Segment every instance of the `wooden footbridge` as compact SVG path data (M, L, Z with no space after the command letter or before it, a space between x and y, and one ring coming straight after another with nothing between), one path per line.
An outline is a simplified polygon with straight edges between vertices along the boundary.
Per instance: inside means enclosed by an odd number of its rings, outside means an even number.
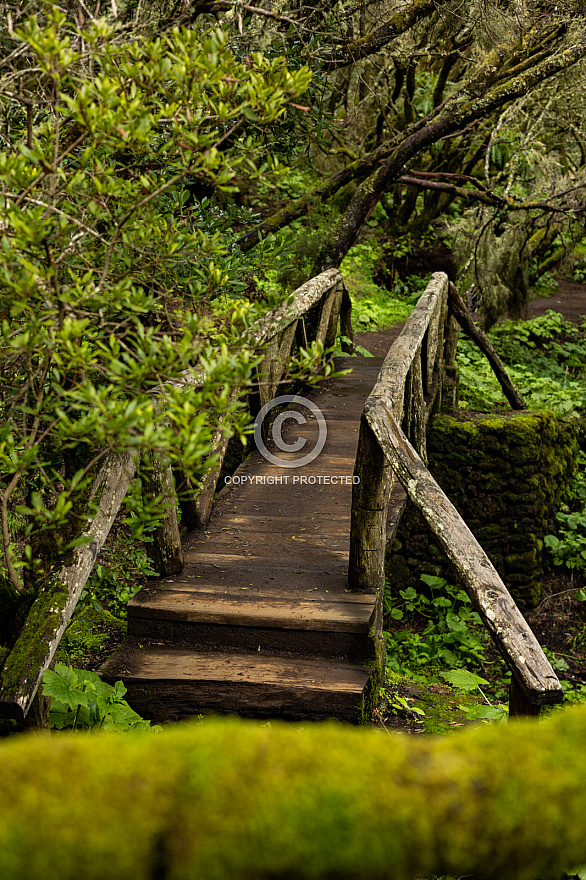
M146 586L128 606L128 640L101 670L106 680L124 680L132 707L153 720L175 720L211 711L258 717L366 719L384 674L385 656L382 628L385 552L407 494L421 510L458 571L493 639L512 671L511 714L538 714L541 705L561 700L563 693L551 666L487 557L426 468L426 418L450 395L458 326L469 320L445 274L434 275L410 318L384 358L340 358L335 367L353 371L324 383L311 398L289 401L289 409L273 409L274 425L266 415L261 436L264 454L257 451L221 486L217 486L226 445L221 424L217 433L218 464L207 475L197 493L181 493L182 519L193 529L182 547L177 523L175 488L184 478L161 471L149 489L169 499L168 513L155 536L155 563L162 577ZM326 349L333 344L339 323L344 337L351 338L350 303L338 270L326 271L298 289L291 303L271 312L251 333L251 344L265 352L252 411L271 408L292 347L318 340ZM72 564L58 574L67 596L53 623L45 628L41 663L35 677L23 676L0 696L2 713L22 717L28 710L135 472L136 462L129 456L109 460L95 484L100 493L99 510ZM490 355L513 406L518 402L499 363Z

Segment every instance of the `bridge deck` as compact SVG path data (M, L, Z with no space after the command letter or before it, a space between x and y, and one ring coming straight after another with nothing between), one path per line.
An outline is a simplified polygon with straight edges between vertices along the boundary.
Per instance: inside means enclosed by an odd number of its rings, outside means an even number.
M327 441L315 461L295 469L274 465L255 451L235 475L238 481L222 490L208 527L185 544L185 567L181 574L149 583L128 606L129 638L121 650L101 670L107 680L122 679L128 688L128 699L139 712L156 720L171 720L211 711L257 716L304 718L336 717L359 722L374 654L369 632L375 596L350 593L347 578L352 481L360 417L364 403L377 377L382 358L339 358L337 368L352 368L352 374L329 381L309 395L322 412L327 423ZM306 450L313 449L319 432L315 417L302 426L287 418L282 432L287 443L307 437ZM296 456L271 448L280 460ZM387 348L397 333L389 330Z

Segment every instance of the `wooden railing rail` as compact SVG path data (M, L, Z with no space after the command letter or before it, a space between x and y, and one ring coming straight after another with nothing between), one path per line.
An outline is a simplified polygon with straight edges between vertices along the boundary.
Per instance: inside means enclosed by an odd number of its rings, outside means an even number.
M87 542L75 549L70 563L64 566L44 585L32 606L22 631L6 660L1 674L0 716L23 720L30 708L44 674L50 665L89 576L137 470L138 456L126 452L120 455L108 455L96 476L90 498L90 504L99 499L97 510L84 532ZM244 342L254 351L263 350L263 360L257 369L258 395L252 405L258 408L275 396L294 342L305 348L317 339L326 350L334 344L338 323L344 336L351 338L351 304L339 270L331 269L311 279L294 292L288 302L269 312L245 336ZM176 509L177 485L183 483L180 501L188 526L205 525L209 518L214 493L227 447L225 424L220 420L215 437L215 463L204 476L199 487L193 487L183 475L153 464L143 490L150 495L160 495L167 502L166 513L154 535L151 551L159 574L166 575L182 570L183 560ZM206 374L188 373L172 384L198 386L204 382ZM161 413L164 418L165 386L156 390ZM242 389L235 387L232 394L237 396Z
M540 706L562 701L563 690L541 647L487 556L454 507L425 467L425 422L434 389L433 377L435 369L435 391L441 393L442 349L448 279L442 272L433 277L418 305L386 357L377 382L365 405L361 426L355 473L360 479L353 494L351 543L349 573L349 586L378 594L375 626L380 624L385 572L386 524L392 482L395 475L411 499L421 512L459 575L494 642L512 672L509 714L539 714ZM428 407L423 401L427 393Z

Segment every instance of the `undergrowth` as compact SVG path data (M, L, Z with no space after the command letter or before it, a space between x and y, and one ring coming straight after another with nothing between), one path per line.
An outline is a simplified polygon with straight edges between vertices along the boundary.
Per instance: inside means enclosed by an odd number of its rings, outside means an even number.
M491 330L489 337L505 366L513 383L525 398L530 409L547 409L561 415L578 414L586 409L586 330L584 325L578 327L567 321L557 312L550 310L545 315L526 321L503 321ZM457 364L460 376L460 405L465 409L490 410L507 405L499 384L486 358L467 337L462 335L458 343Z
M374 280L375 273L384 256L385 244L375 239L370 239L351 247L340 268L353 303L352 318L354 332L362 332L380 330L399 322L406 321L427 284L429 276L408 276L407 281L395 280L392 291L380 286Z
M424 573L421 577L422 587L419 591L410 586L393 597L387 589L385 597L387 664L392 683L397 677L424 685L449 685L457 696L454 706L467 722L495 720L502 721L507 717L507 709L502 701L507 699L508 675L504 662L490 650L490 639L466 592L459 586L449 584L445 579ZM406 704L390 698L390 706L398 711L402 708L413 712L422 708L416 701Z

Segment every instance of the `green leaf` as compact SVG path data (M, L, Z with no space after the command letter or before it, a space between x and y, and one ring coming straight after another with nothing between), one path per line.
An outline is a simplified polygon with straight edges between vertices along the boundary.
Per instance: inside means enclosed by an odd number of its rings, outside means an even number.
M76 672L63 664L57 663L54 672L49 670L45 674L43 678L43 695L54 698L71 709L81 706L87 707L89 704L89 700L83 689L80 685Z
M488 683L484 678L466 670L459 669L456 669L445 672L441 672L441 676L456 689L468 692L474 691L480 685L488 685Z

